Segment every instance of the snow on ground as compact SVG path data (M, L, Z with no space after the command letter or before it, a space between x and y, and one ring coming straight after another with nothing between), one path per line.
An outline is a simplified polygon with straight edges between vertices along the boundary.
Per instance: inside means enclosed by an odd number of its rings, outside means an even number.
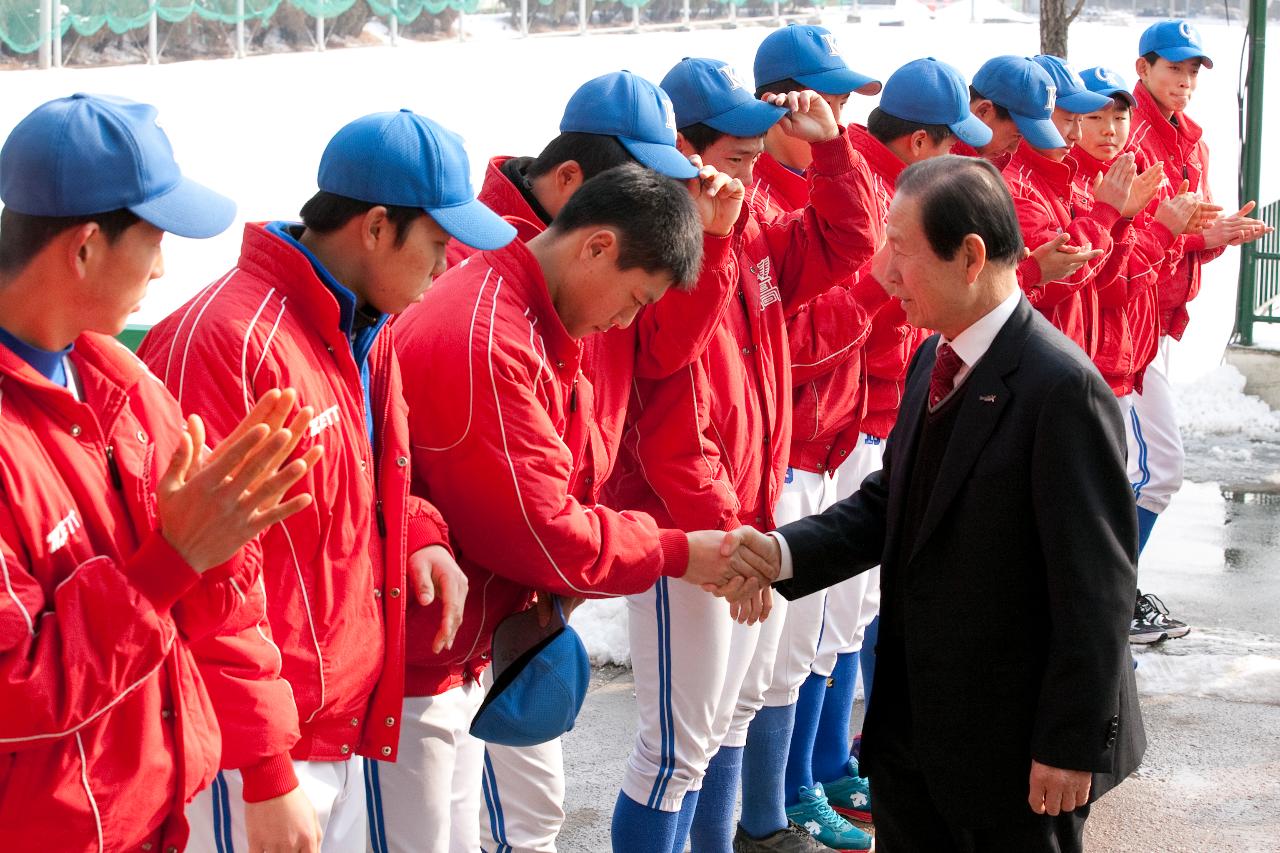
M1259 397L1244 394L1245 378L1234 366L1224 364L1212 369L1193 382L1179 386L1175 400L1180 428L1184 436L1199 438L1211 435L1237 435L1253 440L1280 440L1280 413L1274 411Z

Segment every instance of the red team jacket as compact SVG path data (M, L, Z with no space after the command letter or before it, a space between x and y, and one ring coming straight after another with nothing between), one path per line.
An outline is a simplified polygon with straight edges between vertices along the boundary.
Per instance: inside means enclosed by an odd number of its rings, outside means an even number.
M876 244L870 172L844 135L812 146L815 160L807 173L812 207L773 223L762 222L751 205L744 205L733 234L738 286L733 302L704 353L692 365L662 381L637 380L626 439L617 474L606 486L611 505L641 508L663 524L687 530L730 529L742 523L771 530L774 509L785 475L790 444L792 389L785 315L853 272L875 252Z
M1138 105L1134 111L1129 147L1141 152L1150 163L1162 162L1166 179L1157 198L1167 198L1177 191L1183 180L1190 181L1189 191L1201 194L1206 201L1213 201L1208 179L1208 149L1202 138L1203 129L1183 112L1174 113L1176 123L1166 120L1149 92L1140 82L1133 91ZM1220 256L1226 247L1205 249L1202 235L1188 235L1183 240L1183 254L1174 267L1161 277L1159 285L1160 331L1180 341L1189 319L1186 304L1198 294L1201 278L1201 265Z
M1095 249L1103 249L1102 255L1086 264L1064 279L1046 282L1041 280L1039 265L1030 256L1018 266L1019 282L1030 303L1092 358L1097 343L1098 293L1092 284L1109 259L1113 245L1112 228L1124 229L1129 225L1112 206L1103 204L1090 204L1073 183L1075 168L1070 161L1057 162L1036 152L1024 140L1003 173L1014 201L1026 246L1034 248L1044 244L1063 232L1070 232L1072 244L1087 242Z
M631 326L585 337L583 373L593 382L595 394L594 420L591 426L592 444L588 463L580 469L589 502L599 502L603 485L613 470L621 444L633 378L662 379L689 365L705 348L727 308L736 273L727 261L729 239L705 238L703 270L715 271L701 278L694 294L669 293L655 305L644 308ZM524 243L546 229L546 224L501 169L510 157L491 158L478 199L517 228L517 239ZM451 267L477 251L453 239L448 246L448 260Z
M792 362L793 400L790 467L817 473L837 469L856 444L867 399L863 391L863 363L861 350L870 332L873 317L889 300L889 296L865 268L799 308L787 318L787 331ZM803 176L790 171L767 153L761 156L754 169L755 184L750 199L762 221L773 221L808 205L808 185Z
M593 381L583 373L583 346L569 336L555 311L537 260L519 240L502 249L475 255L439 279L420 305L412 306L396 324L400 359L416 379L407 390L412 419L415 493L429 495L449 519L459 561L470 579L465 614L453 648L435 656L421 640L411 643L408 672L409 695L436 695L477 675L487 665L492 631L503 617L527 607L535 589L568 596L637 594L663 576L681 577L688 564L688 542L682 531L661 529L650 516L637 512L617 512L592 501L580 469L587 464L595 406ZM432 636L436 625L415 607L411 613L410 637Z
M159 533L155 491L181 436L182 414L171 396L122 345L104 336L84 334L70 357L83 392L83 402L46 380L10 351L0 346L0 657L0 850L117 851L151 843L156 850L185 847L188 833L183 806L212 779L221 763L253 761L244 738L284 753L298 737L296 721L283 717L267 730L229 718L220 733L213 706L234 700L276 706L290 699L288 685L278 678L279 658L264 621L264 594L256 543L225 565L198 576Z
M447 544L447 530L438 512L423 499L410 496L408 415L390 327L382 328L368 357L376 442L370 448L362 384L349 342L340 325L338 302L303 253L259 224L248 224L238 266L152 329L139 352L176 396L184 411L202 415L214 436L225 435L262 394L271 388L296 388L301 403L316 411L299 453L318 441L326 446L320 462L297 487L314 495L311 506L263 534L270 623L284 655L283 673L294 691L288 704L218 707L221 719L256 719L259 725L301 724L301 736L291 755L301 760L343 760L355 753L388 760L395 758L404 692L406 561L410 554L431 544ZM246 799L272 796L269 783L245 776Z
M908 323L899 302L888 300L873 320L871 331L863 350L865 392L867 400L860 428L868 435L883 439L887 437L895 424L902 398L907 370L914 352L930 333L926 330L917 329ZM898 177L906 165L861 125L849 125L849 136L856 150L862 153L871 167L874 176L877 221L882 227L886 221Z
M1155 199L1147 210L1135 217L1131 228L1125 229L1116 240L1109 264L1100 270L1096 286L1098 294L1098 336L1093 361L1116 395L1124 396L1135 390L1141 391L1143 373L1157 353L1160 332L1157 281L1175 267L1181 257L1181 239L1154 220L1153 213L1160 200ZM1068 155L1076 168L1074 180L1077 196L1090 204L1090 189L1096 176L1106 171L1110 164L1101 162L1078 146ZM1141 152L1136 152L1139 173L1150 166Z

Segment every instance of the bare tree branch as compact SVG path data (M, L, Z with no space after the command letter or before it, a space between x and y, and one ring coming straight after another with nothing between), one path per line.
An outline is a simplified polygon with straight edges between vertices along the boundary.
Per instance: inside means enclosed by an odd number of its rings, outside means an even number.
M1085 0L1077 0L1077 1L1073 10L1066 18L1066 24L1069 25L1073 22L1081 11L1085 3Z

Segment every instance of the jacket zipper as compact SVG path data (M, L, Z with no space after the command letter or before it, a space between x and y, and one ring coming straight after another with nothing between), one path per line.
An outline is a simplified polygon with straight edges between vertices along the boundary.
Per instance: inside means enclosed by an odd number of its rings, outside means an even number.
M114 456L113 446L109 444L105 447L106 460L110 477L114 487L118 491L123 491L123 483L121 474Z

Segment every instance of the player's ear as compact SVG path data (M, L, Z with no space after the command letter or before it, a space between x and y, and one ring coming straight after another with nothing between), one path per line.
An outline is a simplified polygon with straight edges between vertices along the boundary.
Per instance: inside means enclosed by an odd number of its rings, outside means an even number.
M699 153L694 148L688 141L680 131L677 132L676 144L679 151L687 157L689 157Z
M587 235L582 245L581 258L589 261L606 260L612 257L616 259L619 247L618 235L611 228L601 227Z
M558 165L555 170L555 179L556 189L567 198L572 195L585 180L583 171L579 163L574 160L568 160Z

